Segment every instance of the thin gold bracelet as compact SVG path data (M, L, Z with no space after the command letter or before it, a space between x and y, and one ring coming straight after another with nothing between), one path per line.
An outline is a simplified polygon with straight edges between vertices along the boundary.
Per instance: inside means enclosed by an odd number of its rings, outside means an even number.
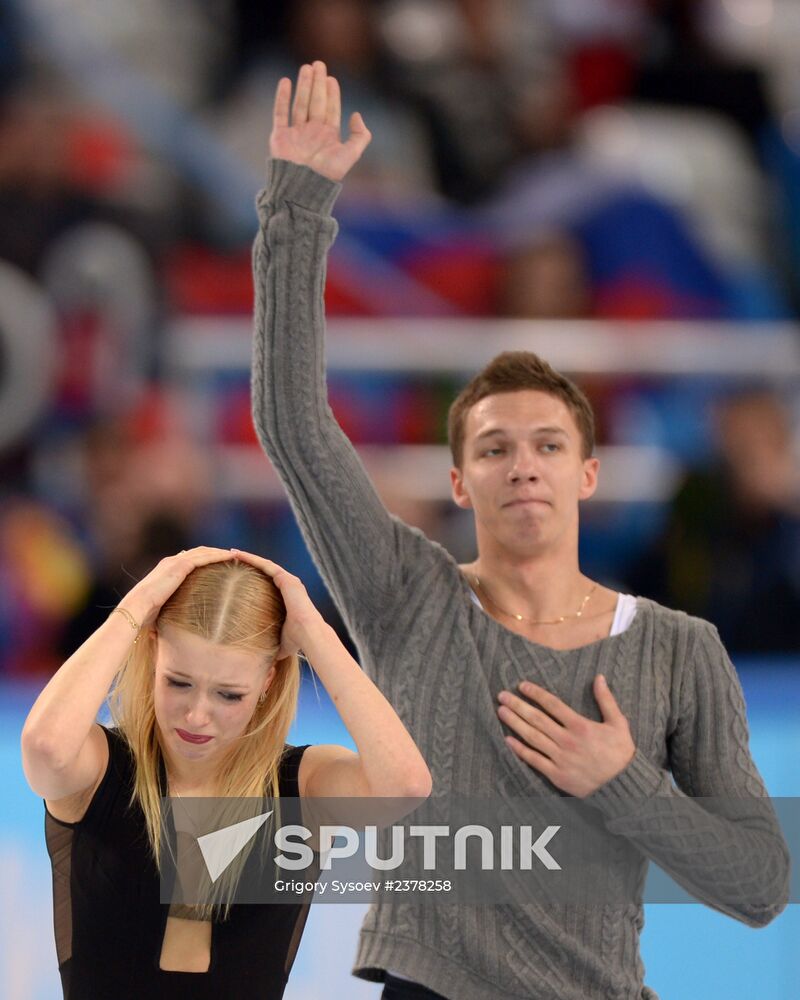
M118 606L113 609L111 613L117 612L123 615L128 622L137 634L134 640L134 644L138 643L140 627L136 622L131 613L124 608Z

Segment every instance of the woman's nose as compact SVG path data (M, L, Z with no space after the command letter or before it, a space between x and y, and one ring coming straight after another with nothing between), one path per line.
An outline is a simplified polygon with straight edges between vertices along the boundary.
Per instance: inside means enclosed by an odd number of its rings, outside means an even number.
M199 728L207 724L210 720L211 715L210 708L207 697L201 693L197 693L190 702L186 714L187 722Z

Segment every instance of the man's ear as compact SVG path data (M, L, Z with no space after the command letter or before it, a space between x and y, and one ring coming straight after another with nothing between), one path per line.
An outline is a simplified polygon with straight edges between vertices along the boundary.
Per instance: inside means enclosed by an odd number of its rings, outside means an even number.
M599 461L596 457L584 460L582 473L581 486L579 493L579 499L584 500L589 498L595 493L598 484L599 470Z
M464 485L462 471L456 467L452 467L450 471L451 489L453 499L456 505L463 509L472 509L472 503Z

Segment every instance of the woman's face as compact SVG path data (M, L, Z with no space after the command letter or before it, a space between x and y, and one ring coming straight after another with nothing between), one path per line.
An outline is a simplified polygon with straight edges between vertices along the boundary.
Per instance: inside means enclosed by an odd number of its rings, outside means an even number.
M264 655L214 643L176 627L164 626L158 631L154 684L154 708L162 745L167 753L189 761L218 761L246 728L256 708L259 696L267 689L274 675L274 667L268 667Z

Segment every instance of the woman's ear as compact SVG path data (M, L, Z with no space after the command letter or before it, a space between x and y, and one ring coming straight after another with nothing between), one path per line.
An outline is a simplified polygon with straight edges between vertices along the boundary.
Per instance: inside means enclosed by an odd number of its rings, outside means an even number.
M265 695L274 679L277 669L274 661L268 671L262 688L262 692L260 697Z
M148 641L153 643L153 654L151 662L151 673L155 674L158 650L157 644L159 636L157 629L153 626L150 626L144 634L144 638Z

